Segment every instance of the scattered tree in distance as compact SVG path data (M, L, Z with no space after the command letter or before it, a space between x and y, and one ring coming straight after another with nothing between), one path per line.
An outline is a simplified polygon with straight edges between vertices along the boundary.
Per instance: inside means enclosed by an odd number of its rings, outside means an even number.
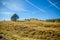
M17 21L19 18L20 17L16 14L13 14L11 17L11 21Z

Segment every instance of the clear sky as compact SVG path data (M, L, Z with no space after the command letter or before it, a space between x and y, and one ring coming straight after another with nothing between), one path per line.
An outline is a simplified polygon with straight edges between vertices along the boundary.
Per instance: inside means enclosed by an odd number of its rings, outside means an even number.
M10 20L11 16L15 13L21 18L18 19L22 20L32 18L43 19L41 20L51 19L60 18L60 0L0 0L0 20Z

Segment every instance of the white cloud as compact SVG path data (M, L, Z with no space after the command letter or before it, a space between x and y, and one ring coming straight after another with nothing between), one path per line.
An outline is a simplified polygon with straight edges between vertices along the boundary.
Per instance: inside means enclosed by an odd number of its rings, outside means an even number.
M48 1L49 3L55 7L60 10L60 7L59 7L55 4L49 0Z
M40 9L38 10L44 12L46 11L38 7L29 1L27 0L25 0L25 1L34 7L38 9Z
M10 12L6 11L4 12L0 12L0 21L5 20L10 20L10 18L14 13L15 12Z
M24 9L25 8L21 5L17 3L13 2L9 2L5 1L7 2L2 2L4 6L6 6L8 9L16 11L26 11L28 10Z
M8 15L15 14L13 12L0 12L0 14Z

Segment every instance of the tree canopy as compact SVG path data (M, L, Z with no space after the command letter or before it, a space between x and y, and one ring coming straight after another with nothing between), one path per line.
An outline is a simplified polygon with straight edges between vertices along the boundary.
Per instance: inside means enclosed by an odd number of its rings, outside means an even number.
M13 21L17 21L18 18L19 20L19 16L17 14L13 14L11 17L12 22Z

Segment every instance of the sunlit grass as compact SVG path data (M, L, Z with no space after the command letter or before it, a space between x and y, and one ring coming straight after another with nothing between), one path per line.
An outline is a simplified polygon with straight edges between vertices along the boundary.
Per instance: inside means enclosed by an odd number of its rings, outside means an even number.
M51 22L41 21L35 20L32 20L28 21L15 21L17 22L11 21L4 21L0 22L0 35L2 35L3 34L6 39L9 40L59 40L60 38L60 23L58 22Z

